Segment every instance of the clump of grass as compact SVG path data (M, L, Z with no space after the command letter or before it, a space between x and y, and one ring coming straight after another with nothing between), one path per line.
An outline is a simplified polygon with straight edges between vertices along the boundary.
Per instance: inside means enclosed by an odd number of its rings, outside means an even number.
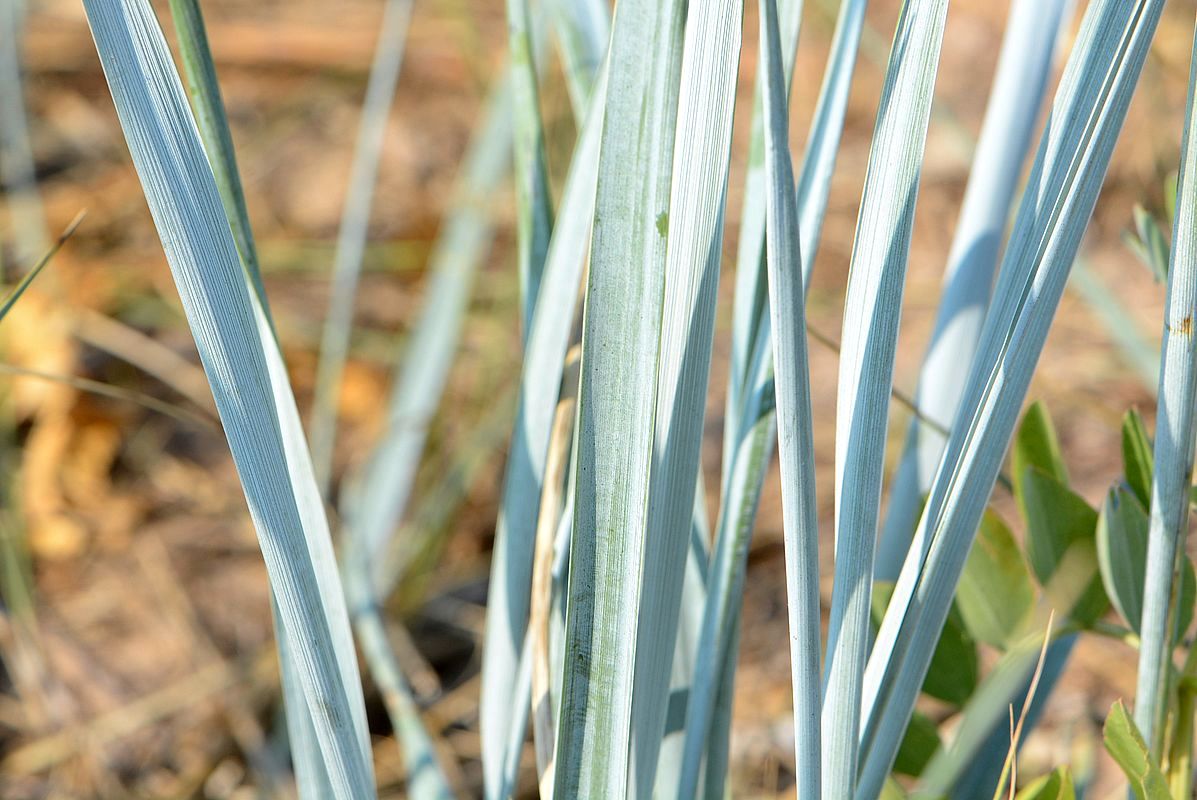
M489 222L468 203L494 189L514 154L523 368L495 541L483 666L480 728L486 797L513 797L531 717L543 795L721 797L726 790L732 695L748 544L775 440L781 468L798 797L869 800L898 791L894 769L920 774L937 789L992 793L1052 684L1079 630L1095 630L1109 594L1126 614L1128 579L1068 549L1109 534L1109 523L1071 491L1045 411L1033 407L1019 435L1012 486L1028 524L1030 572L1009 530L985 515L1047 334L1094 205L1161 12L1162 0L1092 0L1070 55L991 291L1006 218L1048 75L1061 2L1038 27L1027 2L1016 7L947 279L938 339L965 316L973 320L949 380L934 347L914 406L946 427L944 441L909 441L877 573L897 580L887 604L874 594L874 547L883 493L883 463L906 266L948 2L913 0L902 7L881 94L847 283L836 419L835 572L827 643L821 642L810 376L804 307L863 23L864 2L844 0L805 156L795 178L788 145L788 96L802 4L762 0L759 86L738 263L718 517L711 541L700 468L745 12L741 0L687 7L681 0L621 0L608 31L605 5L587 0L550 2L580 132L559 205L551 204L540 114L540 33L525 0L508 2L512 61L465 168L463 196L434 259L434 286L393 396L390 429L340 498L346 529L338 571L323 505L339 378L380 133L396 78L406 3L391 4L371 87L359 185L352 191L317 414L315 471L276 342L214 71L195 2L172 2L201 127L197 126L146 0L84 0L101 60L229 440L270 576L296 772L304 796L371 797L375 791L351 623L407 753L412 796L452 794L387 637L381 605L396 578L379 565L409 501L428 423L444 387L472 275L489 238ZM1160 759L1177 592L1174 577L1192 459L1191 252L1193 189L1187 131L1173 239L1153 483L1138 720L1146 746L1115 716L1114 749L1131 759ZM954 705L962 720L952 748L944 747L934 720L912 716L921 691ZM975 668L978 641L1004 653L987 678L934 661L944 647ZM1026 638L1034 598L1063 607L1064 630ZM983 588L999 583L1026 600L1018 613L997 613ZM580 293L582 301L579 377L565 369ZM993 738L995 720L1016 698L1023 711L1007 738ZM999 774L966 770L967 759L988 766L997 753ZM1147 446L1139 447L1134 474L1142 485Z

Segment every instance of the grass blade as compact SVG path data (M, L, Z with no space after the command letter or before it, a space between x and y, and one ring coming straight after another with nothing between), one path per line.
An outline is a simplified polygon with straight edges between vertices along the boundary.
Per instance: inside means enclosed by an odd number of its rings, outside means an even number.
M595 194L607 78L601 73L572 158L542 280L540 295L526 339L517 411L505 473L492 558L482 670L484 676L479 723L483 732L483 760L488 792L496 792L504 753L499 745L508 741L509 690L515 679L528 616L536 524L553 419L560 392L594 212Z
M548 0L560 46L567 87L575 118L580 121L586 117L602 63L606 53L611 24L609 6L602 0Z
M353 322L353 306L363 258L387 123L402 63L413 0L388 0L384 9L361 117L333 264L329 305L322 336L311 419L311 450L319 486L323 494L327 494L331 476L337 406Z
M742 31L743 0L726 0L694 7L687 18L673 153L673 175L667 214L657 228L666 241L663 305L656 374L656 405L644 559L636 649L636 672L632 692L633 761L628 796L651 797L668 703L672 661L675 652L686 555L693 520L722 246L722 236Z
M1147 566L1141 628L1141 644L1134 718L1155 757L1161 755L1164 713L1167 706L1172 646L1177 616L1176 606L1184 538L1188 532L1189 489L1193 467L1197 396L1197 350L1193 338L1193 319L1197 312L1197 117L1194 111L1197 89L1197 46L1193 49L1185 127L1181 149L1176 208L1169 265L1168 286L1160 362L1159 397L1152 480Z
M549 190L543 126L540 114L539 92L528 0L506 0L513 92L514 156L517 220L518 273L520 285L521 309L521 330L527 337L536 303L553 225L553 208Z
M1020 0L1012 4L998 64L944 276L944 287L932 337L920 371L915 403L931 419L949 424L954 419L981 331L1011 207L1052 69L1053 57L1066 0ZM899 467L894 478L877 557L876 576L878 580L896 580L945 441L943 435L915 419L910 423Z
M1054 104L1004 260L962 406L927 505L874 646L866 678L862 743L867 754L857 794L869 800L879 792L930 661L931 647L943 625L973 537L1000 467L1060 295L1090 216L1162 8L1160 0L1139 0L1133 3L1096 0L1089 7Z
M577 490L571 549L566 631L566 667L559 721L555 796L622 796L628 787L632 689L636 639L626 634L626 620L637 618L654 433L653 428L666 240L662 228L667 221L684 16L682 3L625 0L616 12L611 45L584 321L578 420Z
M737 421L752 375L748 374L758 343L757 336L762 320L768 317L765 265L766 187L764 144L763 76L758 74L755 87L751 135L738 242L733 309L732 347L725 418ZM779 26L785 88L784 93L788 98L799 37L804 0L782 0L778 4ZM724 425L724 480L740 433L734 425Z
M21 34L24 21L22 0L0 0L0 177L9 199L13 236L18 264L22 266L33 261L44 248L49 237L41 199L36 183L35 165L31 146L21 74Z
M874 541L876 536L883 462L876 454L884 451L899 318L920 170L947 7L947 0L928 0L903 5L882 93L858 222L846 297L837 407L836 448L836 565L825 667L826 684L823 715L823 797L840 798L852 796L857 777L857 742L863 674L871 635L869 620Z
M18 282L0 302L0 321L5 317L41 272L49 263L65 243L73 235L87 212L81 211L74 218L45 253L28 270Z
M278 604L281 628L301 685L334 795L339 798L373 797L374 787L364 708L345 606L332 555L331 541L284 366L260 305L247 287L241 262L209 163L157 21L147 3L86 0L86 11L126 138L187 314L242 482Z
M700 781L705 782L705 793L722 796L725 777L719 765L725 765L725 733L719 723L730 710L730 693L739 638L739 614L746 572L748 548L770 455L776 436L772 381L764 381L761 371L756 370L759 380L748 406L765 409L741 438L728 473L712 559L687 715L681 786L677 796L682 799L696 797ZM705 775L703 771L704 754L708 754Z
M354 537L372 565L370 572L376 590L383 594L391 590L382 555L407 509L432 418L440 404L457 347L475 273L486 255L493 235L493 225L484 200L499 189L508 171L512 133L509 107L511 96L509 79L503 78L491 93L484 119L466 153L456 199L429 258L429 285L422 310L407 345L390 395L386 430L363 466L348 479L340 511Z
M817 503L814 474L814 453L804 303L797 203L788 146L788 116L777 9L774 0L762 0L761 23L765 159L767 179L767 255L770 315L772 325L778 429L778 450L781 472L787 596L795 727L795 769L799 798L818 798L820 791L820 721L821 707L820 656L820 619Z
M202 141L213 167L213 172L247 276L269 320L269 309L230 130L198 0L171 0L170 9L178 39L184 71Z
M775 435L773 413L773 364L765 290L763 238L758 238L754 249L742 249L737 267L736 304L733 321L733 366L737 358L750 360L734 368L729 382L724 448L724 477L721 488L720 514L705 617L721 628L705 632L719 651L696 665L687 726L700 759L704 746L709 753L706 774L708 792L722 791L727 735L719 732L720 720L730 719L730 706L739 635L738 601L747 549ZM847 105L848 92L864 20L864 0L847 0L842 5L798 183L800 252L804 253L804 287L809 288L810 268L819 237ZM759 195L758 228L752 229L747 208L741 233L742 244L755 230L763 237L764 194ZM780 24L796 23L794 15L779 13ZM744 303L741 298L757 297L754 302Z

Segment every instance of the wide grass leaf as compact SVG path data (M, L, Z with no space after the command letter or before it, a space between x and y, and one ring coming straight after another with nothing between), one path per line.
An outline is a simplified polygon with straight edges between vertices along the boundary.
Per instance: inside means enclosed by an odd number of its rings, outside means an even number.
M209 163L164 39L150 6L143 1L87 0L85 8L122 125L208 378L250 509L298 676L335 797L349 799L375 796L363 701L345 604L335 566L328 529L284 365L261 308L247 286L240 259Z
M630 775L631 711L637 637L627 624L638 617L655 430L656 384L675 125L684 20L680 1L624 0L615 14L611 44L583 328L582 357L577 423L576 501L570 551L564 673L556 752L555 795L613 797L624 795Z

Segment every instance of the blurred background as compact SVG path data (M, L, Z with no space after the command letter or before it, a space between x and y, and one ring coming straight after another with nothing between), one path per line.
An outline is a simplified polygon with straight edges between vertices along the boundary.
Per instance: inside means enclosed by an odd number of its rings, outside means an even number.
M255 798L253 762L276 755L280 698L265 573L243 498L150 216L133 171L79 0L28 0L20 54L36 191L13 186L13 143L8 139L0 217L0 260L8 283L24 272L83 208L88 216L0 328L0 569L5 613L0 618L0 797ZM205 0L205 12L274 315L302 411L310 405L333 252L382 5L378 0ZM389 603L394 640L457 792L478 797L477 673L497 497L513 412L520 351L512 194L507 186L487 201L498 233L474 285L461 345L400 536L419 543L415 564ZM1119 418L1131 406L1154 420L1154 382L1164 289L1124 242L1136 203L1162 211L1167 177L1176 169L1194 18L1193 1L1168 5L1071 283L1028 396L1046 402L1057 424L1073 486L1095 506L1121 472ZM388 386L425 292L427 258L453 194L461 157L504 62L506 26L503 4L470 0L417 0L383 153L339 416L334 482L361 463L382 430ZM939 284L1005 24L1006 3L954 0L950 9L918 206L895 382L911 394L939 297ZM732 746L732 790L738 798L792 794L792 744L779 489L775 474L766 485L750 556ZM807 314L814 328L838 340L847 267L884 65L900 2L873 0L870 8ZM1100 722L1113 700L1133 695L1135 654L1125 646L1084 637L1039 726L1025 746L1021 770L1038 775L1050 764L1092 762L1113 781L1100 750ZM731 314L731 274L756 66L757 4L748 2L728 210L728 228L704 461L709 488L717 485ZM826 600L830 595L835 352L811 344ZM830 45L836 7L830 0L807 0L795 74L792 129L799 154ZM558 198L575 132L560 68L554 60L542 86L552 176ZM367 688L382 796L402 792L402 763L379 699ZM891 416L892 464L910 412L895 403ZM995 507L1017 526L1012 500L999 495ZM155 3L170 41L174 36L164 3ZM524 789L535 784L529 749ZM12 42L0 41L0 58L12 58Z

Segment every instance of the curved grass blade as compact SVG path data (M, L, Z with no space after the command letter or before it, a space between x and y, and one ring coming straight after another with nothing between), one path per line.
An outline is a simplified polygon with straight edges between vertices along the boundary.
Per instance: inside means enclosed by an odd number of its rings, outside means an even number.
M931 342L920 370L916 400L919 410L932 419L950 424L956 413L979 338L1014 197L1052 69L1053 57L1066 0L1019 0L1011 6L996 73L945 272L944 285ZM942 454L945 436L912 418L892 488L877 553L876 579L895 581L917 523L923 500Z
M734 370L729 378L724 447L724 477L721 488L721 509L705 616L723 626L718 633L707 632L718 651L708 663L701 660L696 664L686 734L700 738L693 746L707 751L703 781L709 794L723 791L728 737L721 727L729 719L739 634L739 596L746 555L775 434L773 412L773 363L764 290L764 239L758 239L755 261L746 261L744 249L737 267L736 306L733 321L733 365L740 351L749 362ZM805 253L803 283L808 290L814 253L817 246L846 110L848 93L864 21L865 0L846 0L841 7L798 184L800 252ZM755 230L746 224L741 233L741 242ZM792 22L796 18L783 12L778 19ZM738 299L756 296L758 300L745 304ZM750 275L755 288L743 288ZM757 214L764 214L763 199Z
M876 455L884 451L900 310L921 165L947 7L947 0L928 0L903 5L881 99L858 220L845 304L837 409L836 446L836 511L835 574L825 668L826 684L823 713L823 798L851 797L856 783L861 690L871 631L869 621L873 559L880 499L883 460Z
M638 617L654 428L657 364L664 285L663 274L684 16L681 1L624 0L616 11L611 45L585 309L578 415L578 444L575 516L571 541L566 630L566 666L559 718L555 796L622 796L628 787L636 638L627 634L626 620Z
M407 796L424 800L451 800L455 797L438 762L434 747L421 719L411 687L403 674L387 635L381 612L376 602L360 598L352 610L354 627L373 680L381 695L403 755ZM347 590L353 599L355 587L368 587L367 570L361 569L356 576L347 569Z
M1188 532L1188 501L1194 456L1194 438L1197 431L1197 350L1193 338L1193 320L1197 310L1197 115L1197 45L1192 59L1169 268L1167 300L1161 348L1159 394L1151 499L1146 578L1141 627L1141 644L1134 718L1155 757L1161 756L1164 717L1171 678L1169 669L1178 613L1176 608L1184 538Z
M765 160L767 180L767 259L770 313L773 335L778 451L781 472L787 596L795 730L795 771L799 798L817 798L820 793L820 717L821 711L818 528L810 392L797 202L788 147L788 106L783 85L782 52L775 0L761 0L761 23Z
M727 476L708 581L708 591L704 608L686 722L686 732L680 788L677 795L682 800L697 796L700 781L705 784L705 794L723 795L726 760L726 734L721 723L730 715L730 694L739 639L739 615L747 563L747 553L767 467L777 429L773 409L774 390L771 381L765 381L761 370L754 370L760 381L754 388L754 397L748 401L749 407L765 409L741 438Z
M266 323L273 328L226 114L199 4L194 0L173 0L171 8L180 42L189 90L200 122L201 134L251 291L255 293ZM310 716L302 711L306 705L294 666L286 666L282 682L285 702L293 711L286 716L299 794L306 798L327 797L332 790ZM394 729L414 741L403 749L410 775L421 776L426 770L420 735L426 740L421 721L410 703L400 701L386 703L388 709L405 715L394 719ZM360 603L367 611L355 615L368 617L365 621L354 619L361 634L368 664L380 685L401 691L407 687L400 677L396 688L391 677L391 664L371 637L374 632L370 625L369 612L378 613L374 604ZM273 617L280 649L280 662L288 665L296 659L277 609L277 601L272 600ZM369 579L353 573L355 554L350 547L347 568L347 589L364 591ZM436 780L420 777L424 783Z
M1089 7L1057 95L1004 260L961 408L961 413L932 486L931 494L874 647L866 675L862 745L867 754L857 792L865 800L878 796L929 663L931 647L943 625L974 534L1000 467L1033 371L1098 192L1161 11L1160 0L1139 0L1133 3L1095 0Z
M322 336L311 419L311 452L321 493L327 494L331 476L337 405L353 322L353 307L363 257L386 128L402 64L413 0L388 0L384 9L357 136L346 201L342 214L332 272L329 305Z
M725 419L737 419L751 377L748 373L756 349L758 329L768 314L765 266L766 184L764 145L763 75L758 74L754 88L754 100L747 170L744 181L744 196L740 219L733 304L732 346ZM785 96L789 95L805 0L782 0L778 4L779 27L785 88ZM734 425L724 425L724 481L739 432Z
M323 511L284 366L261 307L247 286L241 262L209 163L157 21L147 3L86 0L85 7L113 98L199 350L243 485L279 609L282 636L295 667L335 798L374 797L373 777L364 708L348 620Z
M686 720L692 691L707 594L707 583L709 572L709 525L703 488L701 484L696 490L694 518L692 522L681 600L681 611L679 619L664 736L660 747L654 791L654 797L671 798L677 796L681 785L686 729Z

